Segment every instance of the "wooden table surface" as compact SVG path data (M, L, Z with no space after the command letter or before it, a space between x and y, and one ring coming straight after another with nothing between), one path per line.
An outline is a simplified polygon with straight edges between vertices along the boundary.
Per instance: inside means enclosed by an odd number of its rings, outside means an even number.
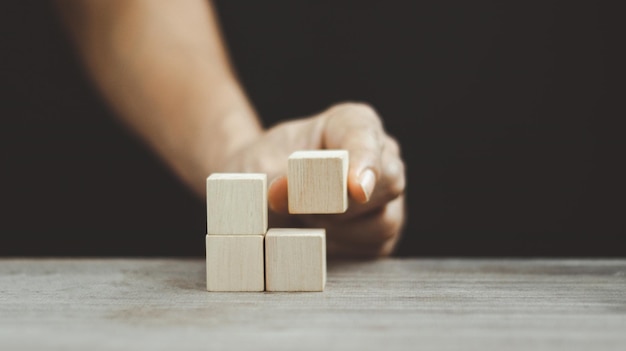
M452 259L389 259L362 262L356 261L329 262L326 291L319 293L210 293L205 290L204 259L5 259L0 259L0 350L247 350L412 350L435 349L476 350L626 350L626 260Z

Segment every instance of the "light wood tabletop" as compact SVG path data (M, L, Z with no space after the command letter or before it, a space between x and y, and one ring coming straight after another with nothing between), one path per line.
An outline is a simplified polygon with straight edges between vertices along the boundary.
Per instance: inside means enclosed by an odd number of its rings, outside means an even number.
M212 293L205 290L205 263L203 259L149 258L114 259L70 258L64 259L0 258L0 350L315 350L424 350L428 349L483 350L626 350L626 259L384 259L372 261L329 261L328 281L324 292L298 293Z

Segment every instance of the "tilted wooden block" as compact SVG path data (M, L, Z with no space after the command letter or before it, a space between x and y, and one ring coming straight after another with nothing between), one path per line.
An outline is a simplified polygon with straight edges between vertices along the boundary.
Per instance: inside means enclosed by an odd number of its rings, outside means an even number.
M206 187L207 193L207 234L212 235L264 235L268 228L267 195L267 175L262 173L213 173L207 179Z
M265 236L265 259L266 291L323 291L326 283L326 250L325 229L271 228Z
M289 212L295 214L317 214L342 213L346 211L348 207L347 180L349 157L347 150L313 150L309 151L297 151L291 154L288 159L288 204Z
M206 282L208 291L264 291L264 237L260 235L206 235Z

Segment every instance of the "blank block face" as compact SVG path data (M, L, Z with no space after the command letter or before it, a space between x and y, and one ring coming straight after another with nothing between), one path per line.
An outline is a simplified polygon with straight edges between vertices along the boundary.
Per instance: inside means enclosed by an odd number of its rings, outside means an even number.
M266 291L323 291L326 283L326 250L325 229L270 228L265 237L265 257Z
M313 151L297 151L291 154L288 159L288 200L289 212L295 214L317 214L344 213L348 207L347 180L349 156L347 150L315 150Z
M206 282L208 291L264 291L264 237L261 235L234 235L230 236L222 235L206 235Z
M207 179L207 234L212 235L264 235L268 228L267 195L267 175L260 173L213 173Z

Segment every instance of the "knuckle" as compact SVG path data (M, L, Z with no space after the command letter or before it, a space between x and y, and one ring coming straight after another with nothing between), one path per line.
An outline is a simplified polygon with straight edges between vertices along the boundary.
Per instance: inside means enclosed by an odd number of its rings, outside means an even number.
M373 120L381 121L380 120L378 113L374 107L370 104L365 102L344 102L332 106L329 111L340 112L351 115L357 115L363 118L370 118Z
M401 149L399 141L395 138L387 135L385 147L393 154L395 155L399 155L401 153Z
M396 166L398 169L394 171L395 181L390 184L389 191L391 195L395 198L400 196L404 193L406 189L406 185L405 168L404 164L400 162Z
M349 108L350 108L351 113L360 117L361 118L366 118L379 125L381 124L381 120L375 108L371 105L367 103L358 102L356 103L351 103Z
M381 186L383 186L383 190L387 195L389 199L394 199L405 193L406 183L406 165L400 160L392 158L390 159L383 160L382 165L382 171Z
M355 112L366 115L372 115L376 116L378 115L376 111L372 105L368 103L364 102L350 102L352 103L348 103L348 107Z

